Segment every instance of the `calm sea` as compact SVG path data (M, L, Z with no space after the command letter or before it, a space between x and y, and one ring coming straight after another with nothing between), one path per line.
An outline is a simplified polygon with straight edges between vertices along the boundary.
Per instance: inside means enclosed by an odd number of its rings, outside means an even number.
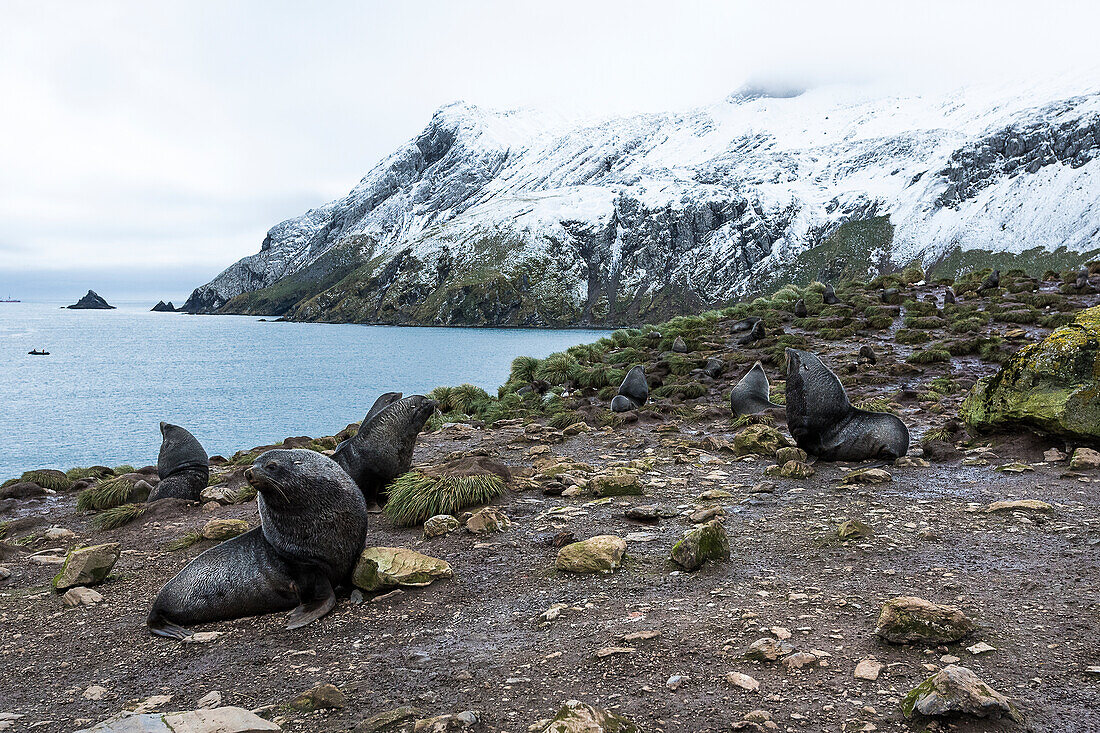
M519 355L541 356L605 336L604 330L454 329L261 322L258 318L238 316L199 316L148 312L148 304L120 304L115 311L76 311L59 308L64 303L0 303L0 480L33 468L155 463L160 444L159 421L181 424L193 432L212 456L301 435L332 435L349 423L359 421L381 392L425 393L437 386L471 382L493 393L507 378L511 360ZM28 356L32 348L48 350L51 356Z

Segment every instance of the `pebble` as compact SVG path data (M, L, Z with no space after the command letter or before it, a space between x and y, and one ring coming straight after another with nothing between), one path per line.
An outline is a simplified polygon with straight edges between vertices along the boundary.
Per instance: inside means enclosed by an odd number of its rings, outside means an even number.
M728 682L735 686L751 692L758 692L760 688L760 682L754 678L746 674L738 672L729 672L726 676Z
M62 595L61 599L64 605L71 608L79 606L89 605L93 605L103 601L104 597L99 593L93 589L81 586L72 588L67 591Z
M877 680L884 665L873 658L867 658L860 661L857 665L854 671L854 678L872 681Z
M87 700L96 701L102 700L109 695L107 688L97 685L92 685L85 689L82 694L82 697Z
M666 683L666 687L670 690L675 691L679 689L688 679L688 677L683 675L672 675Z

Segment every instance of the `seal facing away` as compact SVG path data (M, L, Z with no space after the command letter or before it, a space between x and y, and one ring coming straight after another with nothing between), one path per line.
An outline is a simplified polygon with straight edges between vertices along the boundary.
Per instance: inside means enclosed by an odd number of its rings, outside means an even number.
M371 409L356 435L337 447L333 458L362 491L368 506L384 504L387 498L384 489L394 478L410 469L415 442L424 425L436 409L438 403L420 394L394 400L380 407L378 402L388 397L384 394Z
M770 384L760 361L757 361L731 390L731 409L735 415L748 415L757 413L770 408L782 407L770 401Z
M828 305L836 305L842 303L835 293L833 286L830 283L826 288L823 294L823 302Z
M195 501L199 500L199 494L207 485L209 478L209 464L208 455L199 442L191 433L182 427L164 422L160 422L162 442L158 458L157 470L160 481L148 497L149 502L164 498L177 498Z
M903 422L892 414L863 411L852 406L839 379L817 356L809 352L787 348L786 412L788 427L798 446L810 454L825 460L857 461L874 458L893 459L906 455L909 445L909 432Z
M204 551L174 577L159 592L146 621L153 634L181 640L192 633L181 625L200 624L293 609L286 628L297 629L328 613L335 605L333 586L346 580L364 544L367 524L366 506L361 492L335 462L321 454L307 449L276 449L263 453L245 475L256 489L261 526Z
M611 408L613 412L628 412L641 407L647 402L649 393L648 385L642 365L637 365L629 370L619 388L616 397L612 399Z

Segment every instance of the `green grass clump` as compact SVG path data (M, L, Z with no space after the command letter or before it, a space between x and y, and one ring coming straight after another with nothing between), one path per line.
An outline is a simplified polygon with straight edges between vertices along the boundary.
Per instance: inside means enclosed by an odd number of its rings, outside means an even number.
M900 344L919 344L926 343L931 340L931 335L925 331L910 329L899 329L895 335L895 341Z
M893 324L894 320L892 317L884 315L876 315L866 320L864 326L867 330L883 330L887 329Z
M910 354L906 361L912 364L925 364L950 361L951 356L950 352L945 349L937 348L929 348L922 351L918 351Z
M491 399L484 389L471 384L463 384L453 387L438 387L431 391L428 396L439 403L439 411L443 413L456 413L462 415L471 415L475 413L478 407L484 407Z
M840 327L826 327L822 328L818 331L818 335L822 338L828 340L839 340L851 338L858 332L859 328L858 324L853 323Z
M113 468L113 473L117 476L119 476L127 473L131 473L135 472L135 468L131 465L127 464L122 464L124 465L117 466Z
M533 357L527 356L520 356L512 361L509 381L528 383L535 380L535 375L539 367L539 360Z
M894 413L895 409L891 400L884 397L878 398L870 398L856 403L855 406L859 409L871 412L885 412Z
M946 426L930 430L920 439L921 444L926 445L934 441L949 442L951 441L953 434Z
M692 381L684 383L673 383L667 384L652 390L651 397L659 399L679 396L680 399L695 399L701 397L707 393L707 388L700 383Z
M961 356L975 354L979 353L980 347L984 343L985 339L978 337L967 339L962 339L949 342L940 345L945 349L953 356Z
M939 314L938 306L935 302L925 301L908 300L904 303L907 313L916 316L935 316Z
M693 370L703 365L697 358L684 354L678 354L672 353L667 358L667 362L671 373L680 376L688 374Z
M547 382L552 385L562 385L572 380L579 371L579 364L575 358L566 353L554 353L542 360L536 373L536 378Z
M89 478L94 479L99 479L106 478L112 475L111 470L105 467L75 467L66 472L66 476L73 481Z
M135 520L143 514L146 508L145 504L127 503L100 512L92 518L91 522L98 530L108 530L118 528Z
M623 371L603 363L595 363L589 366L580 368L575 377L575 381L578 386L586 388L599 389L613 384L618 385L626 375Z
M35 483L43 488L55 491L61 491L68 490L73 485L73 480L65 476L52 472L36 470L32 470L23 473L21 477L18 481L27 481Z
M177 551L189 548L203 539L202 533L198 531L192 531L185 534L168 544L167 549L171 551Z
M946 326L947 322L943 318L931 316L919 316L907 315L905 318L905 327L915 329L937 329Z
M1058 328L1067 325L1073 321L1076 314L1072 313L1054 313L1039 318L1038 324L1042 327L1051 329Z
M968 333L981 330L988 323L988 316L983 314L979 315L969 316L951 321L947 329L953 333Z
M117 478L102 481L80 492L77 501L77 509L102 511L145 500L148 495L148 490L138 489L134 483L127 479Z
M429 476L417 471L410 471L398 477L390 486L390 495L385 507L385 513L398 526L414 526L437 514L455 514L468 507L484 504L504 494L506 489L503 480L497 475L459 476Z
M583 416L578 412L570 410L555 413L548 421L548 425L557 429L561 429L580 422L584 421Z

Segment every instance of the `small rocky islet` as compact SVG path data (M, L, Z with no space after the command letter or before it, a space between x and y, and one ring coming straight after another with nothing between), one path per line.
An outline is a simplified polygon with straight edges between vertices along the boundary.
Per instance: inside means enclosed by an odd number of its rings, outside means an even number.
M65 307L69 309L94 310L104 310L115 309L115 306L110 305L103 297L99 295L93 290L90 290L75 303Z
M846 282L783 287L772 296L613 335L542 359L519 358L496 397L468 384L434 391L440 409L417 442L411 471L394 481L384 513L370 515L365 550L332 613L291 632L282 613L209 624L180 644L150 636L144 621L157 590L200 552L260 524L246 470L269 445L209 460L209 480L197 503L171 497L143 503L160 481L156 466L29 471L0 488L0 657L10 672L0 682L0 729L115 730L140 723L150 730L558 731L1089 730L1100 728L1096 545L1100 539L1095 483L1100 479L1095 393L1100 345L1100 299L1089 277L1100 265L1084 273L977 273L938 281L914 268L868 282ZM790 348L814 352L838 375L856 407L898 415L913 437L908 455L891 462L830 463L810 457L789 438L781 406L735 417L729 392L758 361L770 382L770 403L784 402L784 351ZM609 408L630 368L644 370L647 391L620 413ZM334 436L288 438L280 446L330 453L359 429L353 424ZM759 317L762 334L749 340L738 324Z

